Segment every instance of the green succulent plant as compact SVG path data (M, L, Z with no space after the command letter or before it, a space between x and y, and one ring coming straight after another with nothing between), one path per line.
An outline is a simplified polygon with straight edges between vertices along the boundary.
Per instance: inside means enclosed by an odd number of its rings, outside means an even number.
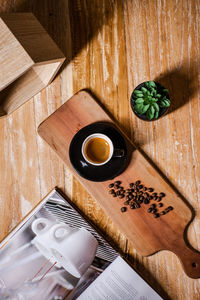
M153 119L157 119L159 116L160 108L166 108L170 106L170 102L169 97L168 90L164 88L163 89L159 88L159 92L158 93L158 88L155 82L153 81L149 81L144 83L144 86L139 89L134 90L133 94L132 94L134 105L134 110L137 114L142 115L146 115L147 119L151 120Z

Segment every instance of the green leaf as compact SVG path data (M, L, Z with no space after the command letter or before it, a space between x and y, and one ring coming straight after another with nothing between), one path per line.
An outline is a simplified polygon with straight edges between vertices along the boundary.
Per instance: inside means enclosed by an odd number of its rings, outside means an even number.
M149 84L149 82L145 82L145 85L148 89L150 87Z
M146 113L148 119L151 120L153 119L155 111L155 108L152 106L151 105L147 111L147 115Z
M153 87L156 87L156 85L154 81L149 81L149 85Z
M148 105L144 105L142 110L142 114L145 114L148 109L150 105L151 104L146 104Z
M142 103L139 103L134 106L134 110L139 114L142 114L142 110L144 106Z
M160 107L169 107L170 105L165 99L163 100L161 100L160 105Z
M170 106L170 102L167 98L165 101L164 99L165 105L165 107L169 107Z
M163 89L163 93L167 93L168 95L168 89Z
M156 111L155 112L154 118L157 119L159 115L159 113L160 112Z
M160 107L165 107L165 104L163 100L161 100L159 104Z
M157 92L154 88L153 90L153 95L156 96L157 94Z
M143 92L147 92L148 90L144 87L142 87L141 90Z
M142 98L137 98L135 101L136 104L141 103L145 102L144 101L144 99Z
M154 109L155 107L156 112L159 112L160 109L158 104L156 102L154 103L153 104Z
M160 107L169 107L170 105L170 100L168 99L165 98L167 97L163 97L162 101L161 99L159 106L160 104Z
M138 96L142 95L143 97L143 93L139 90L135 90L133 93L137 96Z
M156 98L161 98L161 94L156 94Z

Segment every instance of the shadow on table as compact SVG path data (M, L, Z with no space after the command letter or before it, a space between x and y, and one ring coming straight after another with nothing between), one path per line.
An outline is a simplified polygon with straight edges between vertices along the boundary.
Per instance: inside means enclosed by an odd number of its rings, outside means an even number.
M197 64L193 61L191 61L190 64L186 63L186 62L182 64L179 68L175 68L169 71L167 71L154 79L154 81L158 82L168 89L169 91L170 98L171 102L171 107L170 105L169 113L170 113L178 109L185 104L190 101L190 98L192 98L198 89L198 71Z
M85 1L87 0L23 0L12 9L7 8L6 12L32 12L37 18L62 51L66 57L66 60L61 70L84 48L101 29L104 24L107 24L113 13L114 9L114 1L103 0L100 6L99 0Z

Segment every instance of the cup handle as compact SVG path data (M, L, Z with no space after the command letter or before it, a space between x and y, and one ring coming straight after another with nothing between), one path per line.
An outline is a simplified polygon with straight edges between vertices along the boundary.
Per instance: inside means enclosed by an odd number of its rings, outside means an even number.
M57 227L52 228L52 232L51 233L53 237L56 241L61 241L74 229L69 228L69 226L63 224L59 224L57 225L55 226Z
M114 157L124 157L125 153L124 149L114 149L113 156Z
M45 218L40 218L35 220L34 220L31 226L33 232L37 235L39 235L44 232L49 228L51 224L49 220Z

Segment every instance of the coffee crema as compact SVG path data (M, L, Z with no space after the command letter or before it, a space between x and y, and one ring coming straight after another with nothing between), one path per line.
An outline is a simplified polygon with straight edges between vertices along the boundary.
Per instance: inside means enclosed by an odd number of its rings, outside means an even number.
M108 142L104 139L99 137L95 137L95 138L90 139L86 144L84 153L88 161L90 161L93 163L99 164L103 163L109 158L110 152L110 146Z

